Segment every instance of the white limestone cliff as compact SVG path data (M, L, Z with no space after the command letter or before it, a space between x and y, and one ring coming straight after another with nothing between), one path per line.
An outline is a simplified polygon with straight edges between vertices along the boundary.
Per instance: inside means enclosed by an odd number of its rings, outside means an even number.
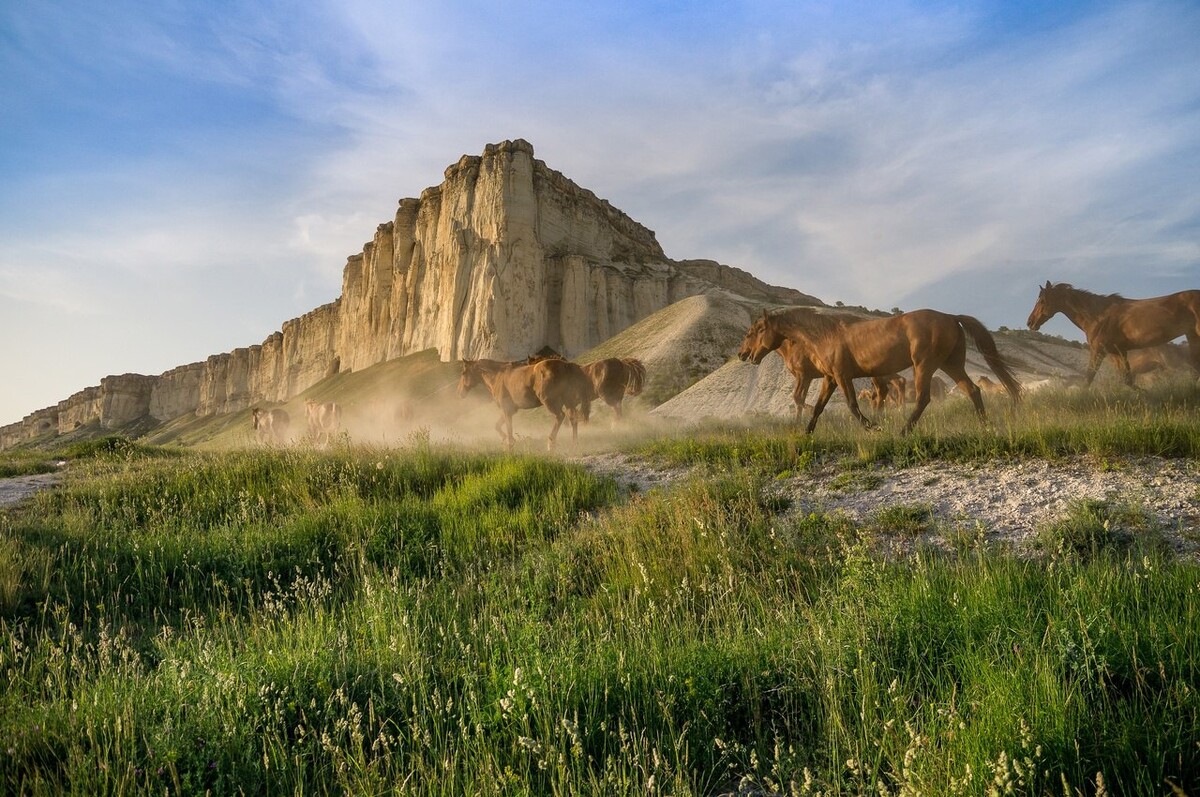
M595 346L651 314L683 298L723 290L757 301L785 304L820 304L817 300L793 290L768 286L745 272L707 260L673 261L665 256L652 231L534 158L533 146L520 139L487 146L481 156L464 156L446 170L443 184L426 189L418 199L402 199L393 218L378 226L372 239L346 261L341 297L285 324L263 342L168 371L156 377L110 377L58 404L53 422L45 409L0 429L0 449L43 435L50 426L62 433L94 419L110 429L144 415L163 421L186 414L208 415L238 411L254 404L286 401L337 370L358 370L414 352L436 347L443 361L465 357L518 358L547 345L571 357Z

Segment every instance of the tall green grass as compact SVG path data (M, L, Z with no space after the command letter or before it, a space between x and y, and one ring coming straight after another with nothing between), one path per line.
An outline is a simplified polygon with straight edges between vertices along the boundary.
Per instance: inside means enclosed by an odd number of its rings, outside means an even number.
M215 793L308 794L710 794L736 790L805 794L1091 794L1101 777L1110 793L1169 793L1170 783L1200 791L1200 568L1156 554L1104 548L1084 558L1059 552L1029 561L974 548L954 557L919 548L903 561L881 557L867 530L842 518L786 512L766 496L756 468L616 502L615 485L555 460L419 450L249 453L129 461L45 495L0 520L0 543L19 565L18 587L0 606L0 792L36 794ZM915 512L879 520L881 526L921 522Z

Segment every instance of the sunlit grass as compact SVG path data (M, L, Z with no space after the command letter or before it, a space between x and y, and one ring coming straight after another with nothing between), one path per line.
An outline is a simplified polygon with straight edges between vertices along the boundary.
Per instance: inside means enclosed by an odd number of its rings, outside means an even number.
M1169 781L1192 793L1200 787L1200 568L1155 549L1105 545L1095 530L1136 523L1132 509L1088 503L1065 514L1040 558L1013 558L963 538L952 556L915 544L907 557L884 556L872 545L875 534L915 537L928 529L928 509L917 504L879 512L860 527L843 517L794 512L773 496L756 450L791 469L796 455L826 456L828 438L777 437L768 429L715 456L730 472L619 501L615 485L556 459L484 455L430 448L147 455L109 452L73 472L68 483L0 519L0 627L0 792L26 794L215 793L584 794L709 794L734 791L797 794L1030 794L1095 792L1098 772L1111 793L1169 793ZM856 439L840 455L860 456Z

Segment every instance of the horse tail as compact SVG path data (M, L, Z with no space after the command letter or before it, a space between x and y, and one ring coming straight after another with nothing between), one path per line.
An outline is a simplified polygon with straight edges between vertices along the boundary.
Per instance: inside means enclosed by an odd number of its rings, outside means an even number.
M585 377L578 383L577 398L578 403L573 407L569 409L576 421L581 423L590 421L590 414L591 404L595 394L591 381Z
M623 359L622 361L626 367L626 378L625 393L630 396L638 396L642 391L646 372L644 364L639 359Z
M983 356L988 365L1003 385L1013 401L1020 401L1022 388L1011 371L1008 363L998 350L993 337L980 321L973 317L965 315L953 316L959 324L973 339L977 348Z

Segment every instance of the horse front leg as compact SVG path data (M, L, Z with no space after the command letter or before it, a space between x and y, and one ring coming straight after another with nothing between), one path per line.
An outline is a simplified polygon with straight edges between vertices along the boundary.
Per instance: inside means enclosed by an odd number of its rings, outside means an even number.
M847 405L851 413L860 423L865 429L874 431L880 428L864 415L859 408L854 389L853 380L847 377L839 377L837 381L838 385L846 399ZM877 389L877 396L876 400L878 400L879 392ZM886 385L882 388L886 392Z
M806 375L797 379L797 382L793 392L793 398L796 408L796 423L800 423L806 399L813 377Z
M825 376L818 399L813 409L813 413L806 428L806 433L812 433L816 425L818 420L836 387L836 383L831 376Z
M548 451L553 451L556 444L556 438L564 418L565 413L563 408L551 409L548 407L555 418L555 422L549 435L548 442Z
M1090 387L1103 360L1103 353L1097 346L1090 349L1089 363L1085 377L1085 387Z
M1130 388L1137 389L1134 383L1134 375L1128 360L1128 353L1124 351L1113 352L1112 357L1116 365L1121 372L1124 384Z
M501 438L506 450L512 452L515 442L512 427L512 417L507 410L502 410L502 414L496 423L495 427Z

